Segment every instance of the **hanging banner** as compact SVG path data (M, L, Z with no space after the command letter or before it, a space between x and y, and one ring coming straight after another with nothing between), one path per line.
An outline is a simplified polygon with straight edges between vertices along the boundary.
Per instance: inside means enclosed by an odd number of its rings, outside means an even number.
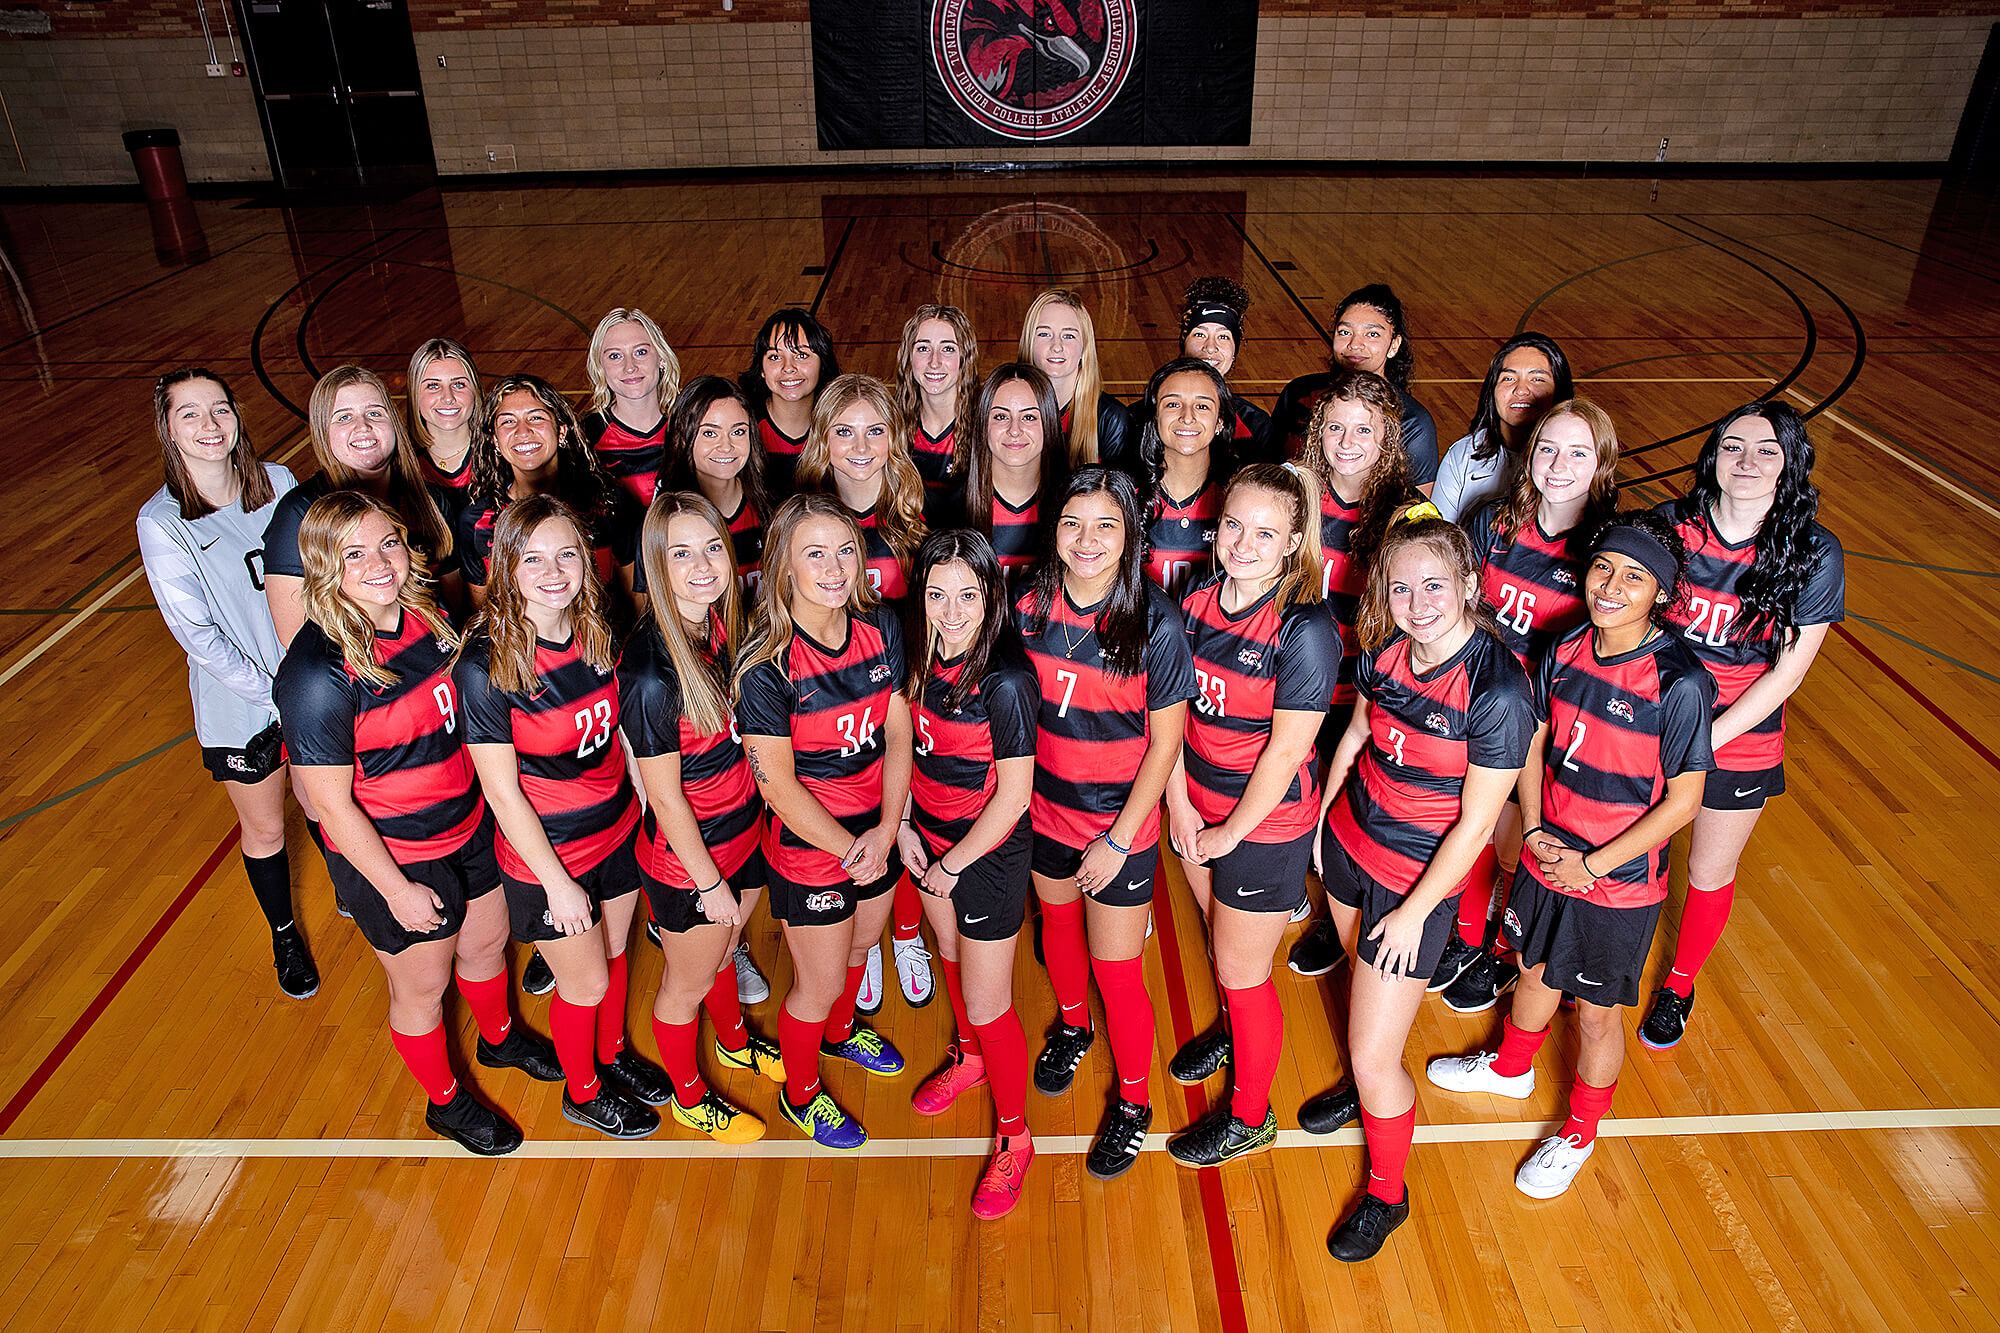
M1085 146L1248 145L1256 47L1256 0L904 0L811 0L819 147L828 150L1066 144Z

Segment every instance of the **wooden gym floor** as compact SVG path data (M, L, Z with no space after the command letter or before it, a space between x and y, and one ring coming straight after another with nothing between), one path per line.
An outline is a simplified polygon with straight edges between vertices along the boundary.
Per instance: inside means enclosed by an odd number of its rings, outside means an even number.
M161 265L140 205L71 202L0 207L11 293L0 305L0 377L9 383L0 503L8 576L0 607L0 1324L17 1329L925 1329L1988 1328L2000 1324L2000 935L1991 912L2000 785L2000 462L1989 407L2000 395L2000 258L1983 208L1921 180L1666 181L1279 174L880 176L445 192L373 209L202 202L206 263ZM587 331L606 307L638 303L659 317L689 373L738 370L762 314L792 302L818 309L849 368L888 373L904 315L922 300L960 303L999 360L1034 289L1061 280L1089 294L1112 387L1129 397L1172 348L1178 291L1201 273L1236 275L1255 297L1236 383L1257 398L1323 363L1333 302L1362 281L1391 280L1413 313L1421 397L1455 438L1496 340L1524 326L1555 334L1626 440L1629 496L1652 502L1682 486L1704 422L1773 391L1814 412L1826 522L1848 546L1848 610L1792 711L1790 794L1772 805L1745 860L1735 921L1704 979L1690 1037L1670 1056L1632 1045L1606 1142L1566 1198L1535 1204L1514 1192L1511 1172L1563 1103L1575 1036L1565 1015L1530 1104L1421 1093L1411 1221L1370 1266L1334 1264L1322 1241L1365 1177L1358 1133L1314 1141L1292 1129L1273 1154L1197 1176L1155 1151L1109 1187L1080 1171L1111 1075L1100 1051L1065 1099L1030 1098L1041 1155L1022 1206L1002 1224L976 1224L966 1207L991 1127L986 1097L924 1122L907 1099L946 1047L949 1009L889 1001L879 1021L913 1067L893 1083L835 1071L831 1086L877 1137L859 1158L813 1154L786 1128L732 1156L672 1126L641 1144L610 1144L561 1120L558 1088L484 1071L479 1082L531 1136L513 1159L472 1161L423 1129L423 1098L385 1039L383 982L299 830L292 856L324 989L304 1004L278 996L223 795L198 767L181 658L149 601L131 518L160 480L148 402L154 375L196 361L232 379L263 452L306 470L300 415L316 372L355 359L393 377L427 335L462 337L489 373L527 367L580 390ZM1159 1006L1158 1129L1183 1125L1220 1086L1184 1092L1163 1064L1216 1010L1197 916L1171 873L1148 971ZM1289 1034L1274 1096L1282 1119L1338 1075L1341 997L1279 968ZM1498 1013L1466 1019L1430 1002L1415 1026L1410 1064L1493 1039ZM1031 1035L1053 1016L1048 985L1024 948L1017 996ZM658 954L640 944L630 1006L640 1048ZM752 946L782 996L787 972L774 926L761 918ZM771 1086L731 1076L717 1085L774 1121Z

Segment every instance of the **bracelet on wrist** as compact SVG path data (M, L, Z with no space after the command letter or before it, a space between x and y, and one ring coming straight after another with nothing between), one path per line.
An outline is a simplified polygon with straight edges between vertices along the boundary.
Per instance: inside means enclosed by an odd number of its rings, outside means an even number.
M1590 876L1593 881L1600 877L1588 864L1588 857L1589 853L1585 852L1580 857L1580 863L1586 874Z
M1120 846L1108 829L1099 836L1116 852L1122 857L1131 855L1131 848L1127 846Z
M1534 834L1543 831L1543 826L1538 824L1525 830L1521 836L1523 841Z

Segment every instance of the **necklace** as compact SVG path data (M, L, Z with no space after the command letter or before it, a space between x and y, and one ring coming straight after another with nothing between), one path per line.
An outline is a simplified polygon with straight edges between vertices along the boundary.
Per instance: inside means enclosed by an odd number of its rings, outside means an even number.
M1065 648L1064 655L1066 659L1071 658L1075 650L1094 633L1094 622L1084 627L1083 635L1072 640L1069 632L1071 627L1066 623L1061 624L1065 642Z

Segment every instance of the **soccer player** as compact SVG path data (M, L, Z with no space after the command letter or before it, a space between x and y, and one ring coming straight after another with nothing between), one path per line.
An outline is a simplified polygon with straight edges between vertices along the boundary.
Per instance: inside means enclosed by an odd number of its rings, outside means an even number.
M899 619L870 593L862 570L864 540L847 507L833 496L802 493L780 504L768 528L763 593L737 678L737 728L770 814L762 842L769 868L771 913L782 923L796 973L779 1018L779 1043L787 1079L779 1109L792 1124L824 1147L850 1151L866 1142L864 1129L820 1086L820 1056L847 1060L876 1076L893 1077L905 1068L901 1053L854 1015L870 941L880 938L901 866L895 843L909 789L913 750L907 668Z
M1784 704L1802 683L1832 624L1844 619L1844 555L1838 540L1815 520L1820 496L1811 479L1815 451L1801 416L1785 402L1760 401L1735 410L1714 427L1698 456L1692 493L1663 507L1686 544L1688 597L1669 611L1669 622L1715 677L1719 688L1712 737L1716 760L1689 838L1687 897L1671 969L1638 1033L1654 1049L1672 1048L1684 1034L1697 976L1720 938L1733 903L1737 867L1767 800L1784 792Z
M588 410L580 422L583 436L607 472L642 509L652 501L666 443L667 417L679 392L681 373L678 358L653 319L637 308L613 308L596 325L587 354L587 371L593 390Z
M407 431L422 453L424 481L444 492L451 502L443 517L455 528L458 511L463 508L471 480L472 446L483 426L481 390L477 370L467 349L451 338L435 337L420 345L411 357L406 378Z
M1441 457L1432 497L1447 520L1459 521L1493 499L1511 493L1525 464L1526 444L1541 416L1554 404L1573 397L1571 368L1559 345L1546 335L1530 331L1514 335L1503 343L1490 362L1467 434L1454 443Z
M1621 1008L1634 1004L1667 887L1667 842L1696 815L1713 761L1709 738L1716 683L1685 644L1661 624L1678 595L1684 555L1679 536L1658 512L1628 515L1603 528L1594 542L1584 586L1590 623L1572 630L1538 663L1536 688L1545 713L1518 784L1523 816L1530 826L1504 925L1507 942L1519 951L1524 968L1498 1050L1431 1060L1426 1077L1442 1089L1527 1098L1536 1084L1533 1060L1565 991L1576 995L1581 1044L1567 1118L1556 1134L1542 1141L1515 1175L1522 1193L1541 1200L1563 1194L1592 1152L1625 1056Z
M763 480L761 451L755 447L751 405L735 382L707 374L688 382L672 411L660 489L698 491L726 517L744 601L753 601L760 583L764 517L772 507Z
M970 443L976 441L976 408L980 394L977 340L967 316L955 305L922 304L905 324L897 356L896 398L912 428L910 445L913 460L934 501L962 477Z
M794 469L810 429L815 399L822 385L829 383L841 373L830 333L812 314L800 308L783 308L771 314L761 327L753 344L750 363L738 380L753 409L757 426L763 478L776 502L792 494Z
M1146 574L1176 601L1208 578L1213 566L1216 529L1223 492L1235 467L1233 428L1235 401L1221 373L1205 360L1184 356L1156 370L1132 416L1141 423L1138 450L1146 475Z
M1425 496L1429 496L1437 474L1439 456L1434 419L1426 408L1409 393L1415 358L1402 303L1387 284L1373 283L1348 294L1336 309L1332 353L1327 370L1293 379L1280 394L1274 416L1274 433L1282 437L1279 447L1291 456L1310 456L1312 451L1309 424L1321 395L1344 372L1362 372L1383 377L1394 387L1400 408L1400 436L1414 486Z
M989 538L1011 590L1017 592L1044 556L1040 504L1061 493L1068 474L1068 455L1052 384L1042 372L1027 364L1015 362L996 367L982 387L976 412L978 444L969 450L963 506L963 525Z
M1036 367L1049 377L1061 408L1061 423L1072 469L1099 463L1120 468L1136 478L1141 474L1136 454L1136 433L1121 402L1102 390L1102 373L1093 323L1079 293L1068 288L1053 288L1036 295L1024 316L1017 354L1020 360Z
M1104 1002L1118 1086L1084 1166L1097 1179L1112 1179L1132 1167L1153 1118L1148 1087L1156 1019L1142 972L1158 852L1160 802L1179 753L1195 677L1180 612L1143 573L1141 511L1131 478L1117 469L1087 465L1070 477L1063 495L1044 501L1055 506L1054 553L1016 604L1017 622L1040 688L1035 782L1033 884L1043 908L1046 965L1061 1012L1036 1063L1035 1086L1047 1096L1066 1091L1093 1041L1087 992L1093 974Z
M1194 279L1184 291L1180 318L1181 356L1204 360L1225 378L1230 374L1241 348L1244 318L1251 300L1243 286L1227 278L1212 276ZM1251 461L1282 461L1281 442L1275 435L1271 415L1240 395L1234 398L1233 450L1239 458Z

